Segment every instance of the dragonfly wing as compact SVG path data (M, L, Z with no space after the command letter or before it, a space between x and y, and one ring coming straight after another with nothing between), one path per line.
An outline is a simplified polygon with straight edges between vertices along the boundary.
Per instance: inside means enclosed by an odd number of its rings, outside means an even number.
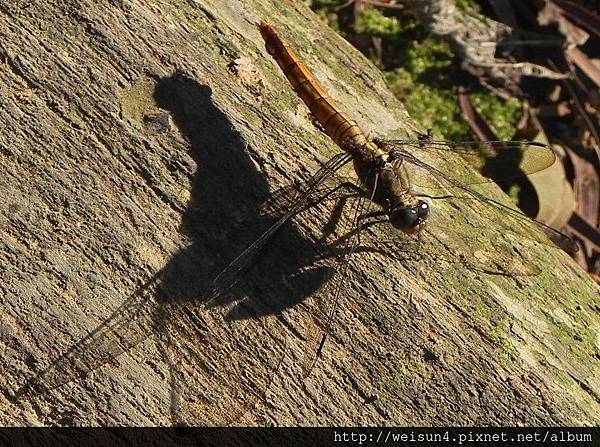
M331 201L338 201L352 192L348 189L358 190L354 179L337 174L332 174L317 187L313 193L313 198L305 203L303 209L307 209L324 200ZM267 200L261 207L261 214L272 217L280 217L288 210L303 192L302 184L293 183L273 192Z
M303 199L301 207L296 199L292 203L297 204L298 213L292 217L295 227L308 239L314 242L313 260L297 268L282 269L281 273L290 292L281 290L276 298L281 301L283 296L291 293L291 289L307 289L303 299L282 310L270 315L263 315L259 318L232 319L229 315L238 314L233 305L209 306L202 316L209 328L199 350L192 345L187 350L199 357L195 364L205 365L206 373L194 379L193 369L184 368L185 376L176 382L195 385L182 390L185 409L182 413L192 420L211 420L211 424L222 424L224 420L214 418L226 409L226 415L230 416L236 402L238 415L264 402L272 381L280 378L278 372L287 355L290 331L288 326L293 320L301 332L305 327L309 334L315 334L323 327L325 319L320 289L307 287L305 277L311 275L320 277L319 283L329 287L329 279L343 254L341 248L328 246L327 242L336 236L329 227L332 221L339 221L335 231L349 228L345 213L338 213L339 204L360 202L364 203L355 186L351 185L329 171L330 173L316 184L294 189ZM260 271L270 271L268 283L273 272L280 265L264 265L269 262L261 258ZM210 387L198 381L208 375L216 378ZM224 368L236 374L220 378L219 370ZM267 292L265 285L258 287L262 300ZM284 261L283 255L274 257L273 262L278 264ZM183 333L174 338L179 344L186 339ZM310 212L300 213L301 209L314 205ZM234 340L225 346L221 340ZM253 306L247 300L241 305ZM180 353L183 348L179 347L175 350ZM201 389L202 393L195 392L194 389ZM290 255L288 247L284 252ZM316 297L312 301L309 296Z
M382 140L383 144L398 151L401 156L408 155L429 164L443 164L446 172L451 172L454 179L465 185L515 180L545 169L552 165L556 159L554 152L547 146L533 142L503 141L473 142L475 141L455 143L436 141ZM418 172L411 179L413 185L422 188L436 188L437 186L430 176L420 176Z
M155 315L159 310L160 304L155 300L158 273L133 294L108 318L99 326L78 342L68 351L52 362L47 368L27 382L15 393L17 398L31 398L37 395L44 395L54 389L84 376L111 361L116 357L144 340L152 333L155 326Z
M236 284L246 270L266 247L278 230L297 214L304 210L318 195L322 191L321 186L331 176L342 167L353 159L347 153L340 153L333 157L316 173L299 187L297 193L286 208L284 214L222 271L214 280L208 298L208 302L217 298ZM281 194L278 194L273 202L278 202Z
M180 418L184 423L205 423L211 425L242 424L243 417L250 416L249 411L263 403L278 370L285 357L289 332L283 316L288 307L281 307L281 302L288 300L291 314L302 303L290 298L296 289L306 289L306 295L311 292L309 283L318 283L327 272L314 267L307 259L305 265L296 265L288 259L294 250L283 226L291 220L301 233L305 233L303 223L307 217L301 212L317 204L335 188L333 179L337 171L352 159L347 154L338 154L307 181L295 186L293 192L286 188L284 194L276 194L276 200L282 206L273 206L271 215L278 215L277 221L218 275L213 284L209 300L198 315L195 333L200 336L192 337L179 327L181 320L192 320L192 314L176 317L169 339L171 359L174 364L190 363L189 367L178 369L179 375L175 381L179 384ZM241 288L247 289L242 300L224 301L218 298L235 285L247 268L257 264L256 275L251 275ZM269 251L271 260L259 256L281 230L286 244L273 244L274 255ZM311 250L305 244L300 251L314 251L314 258L328 258L321 255L322 247L314 237L310 237ZM273 286L281 279L281 288ZM319 220L327 213L318 216Z
M158 334L164 358L168 362L172 394L171 410L176 423L226 425L234 423L263 397L285 353L286 329L276 314L262 314L256 310L262 304L248 301L220 303L216 306L214 301L198 304L198 300L182 302L168 297L170 291L159 286L165 272L161 271L135 293L101 325L16 392L16 398L44 398L51 395L47 391L59 387L95 370L154 334ZM213 299L236 284L241 274L284 224L297 215L319 193L324 191L324 185L336 171L352 159L347 154L338 154L309 180L301 185L302 189L287 211L247 249L222 272L213 283L210 295ZM236 319L231 316L241 312L244 316Z
M307 335L307 344L304 350L304 357L302 367L302 373L305 378L309 375L322 351L325 340L335 322L338 308L343 300L343 296L347 286L347 281L350 271L350 261L352 256L357 250L360 244L361 226L361 220L363 216L367 215L373 203L370 196L363 194L354 197L356 198L348 207L348 213L341 213L346 217L337 227L338 240L342 240L341 249L336 258L335 265L330 271L330 275L325 287L319 294L318 303L312 313L314 320Z
M413 157L405 159L415 168L432 177L446 193L438 199L429 199L432 203L432 211L424 238L447 248L453 257L458 257L463 262L488 273L503 272L510 274L533 274L539 271L527 258L526 248L519 250L519 244L529 241L551 245L551 241L570 254L578 250L574 241L567 236L537 221L530 219L518 210L489 198L480 190L490 186L483 185L468 187L434 167ZM445 201L449 205L435 207L436 201Z
M172 422L178 425L222 425L239 424L242 417L260 403L268 389L273 376L285 354L285 329L275 315L270 315L259 318L225 322L225 316L231 308L221 307L204 309L192 303L156 302L159 273L133 295L102 324L15 392L15 398L46 402L51 406L54 392L61 392L57 388L84 377L140 343L153 334L157 334L160 353L167 364L171 404L164 409L170 410ZM74 394L74 385L63 391Z

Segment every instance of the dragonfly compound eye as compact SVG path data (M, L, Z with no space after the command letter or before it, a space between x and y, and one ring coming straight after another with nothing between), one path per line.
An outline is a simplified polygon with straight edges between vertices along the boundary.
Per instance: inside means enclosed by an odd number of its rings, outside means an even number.
M390 213L389 218L392 225L404 232L409 234L418 232L423 226L429 215L429 205L423 201L418 201L414 207L397 207Z
M425 202L421 200L420 199L415 207L417 215L420 221L423 222L428 218L430 211L429 205Z

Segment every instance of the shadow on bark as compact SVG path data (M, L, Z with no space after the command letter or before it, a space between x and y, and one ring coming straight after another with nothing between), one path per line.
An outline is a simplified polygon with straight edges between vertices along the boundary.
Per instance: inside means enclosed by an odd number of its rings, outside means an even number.
M158 335L171 377L171 417L174 424L198 423L197 418L204 417L207 423L222 423L241 414L210 415L224 396L233 392L249 402L248 396L258 396L271 379L270 372L280 363L283 352L285 329L277 317L282 311L299 303L319 289L328 274L327 268L301 269L320 255L316 245L303 237L294 225L283 226L274 242L245 275L245 280L206 307L203 299L210 290L212 279L251 242L273 223L273 216L260 216L259 209L269 192L268 184L250 159L247 145L234 128L233 123L214 105L211 88L179 74L157 80L155 102L170 113L178 129L188 141L191 155L198 167L192 178L191 198L182 219L180 230L189 239L189 244L173 256L167 265L137 289L109 318L16 392L15 399L28 398L36 407L38 398L51 390L83 377L153 335ZM213 376L223 367L249 375L248 384ZM252 344L258 341L263 352L258 356ZM186 404L187 410L182 409L181 402L190 399L190 395L199 394ZM59 421L65 425L77 424L68 417ZM215 391L210 389L214 379L220 382ZM290 275L302 269L304 274ZM264 322L265 315L273 317ZM242 411L248 403L241 403Z

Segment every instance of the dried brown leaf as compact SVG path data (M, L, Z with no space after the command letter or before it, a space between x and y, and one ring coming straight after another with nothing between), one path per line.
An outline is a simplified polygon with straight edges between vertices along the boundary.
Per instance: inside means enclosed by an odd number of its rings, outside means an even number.
M565 56L568 61L576 65L582 72L586 74L588 78L592 80L600 88L600 68L592 62L592 60L584 53L576 47L573 47L565 51Z

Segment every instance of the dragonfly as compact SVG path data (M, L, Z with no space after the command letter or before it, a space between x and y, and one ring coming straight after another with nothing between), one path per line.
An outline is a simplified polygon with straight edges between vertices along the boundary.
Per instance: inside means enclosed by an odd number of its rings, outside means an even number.
M182 370L177 380L190 423L220 425L238 422L242 415L263 399L286 355L287 343L278 339L289 331L290 322L277 315L226 322L230 307L224 306L218 301L235 287L285 227L320 207L326 212L316 212L326 223L317 238L315 261L327 266L318 295L328 297L306 312L310 322L301 338L306 341L300 373L306 378L315 368L336 320L353 264L353 257L365 249L363 242L372 241L386 255L401 262L412 260L419 262L433 251L433 261L455 263L488 273L514 275L535 274L536 270L512 246L512 239L499 238L494 232L525 236L536 243L555 244L569 252L577 251L575 243L566 235L526 216L509 206L488 197L476 187L490 183L472 165L482 166L496 177L514 179L545 169L557 158L549 147L535 142L449 142L434 140L430 134L413 139L397 140L369 139L359 125L343 111L309 69L283 41L270 23L260 22L258 27L266 48L322 130L341 150L308 179L276 191L264 205L263 212L277 217L267 229L223 269L210 286L201 309L174 304L163 317L153 297L160 281L160 272L145 284L102 324L16 393L19 398L62 386L78 377L73 371L88 373L145 339L155 327L163 331L171 319L175 330L168 335L173 364L189 362L193 366ZM495 221L493 226L472 229L463 235L460 228L469 224L471 219L480 221L486 217ZM198 337L194 338L178 328L197 328ZM351 168L358 182L346 175ZM230 411L234 402L238 402L239 411ZM442 200L448 204L443 207L433 206ZM236 372L233 378L223 370ZM505 217L498 221L499 211Z
M540 222L530 219L515 209L489 198L469 185L492 181L481 177L477 170L465 168L457 170L455 165L452 175L434 166L435 160L446 159L452 154L461 156L471 166L485 164L482 169L505 181L540 171L552 165L556 159L554 152L546 145L535 142L509 141L480 141L450 142L434 140L430 133L411 140L368 139L361 127L342 110L311 71L285 43L269 23L261 22L258 26L268 52L279 66L296 94L305 104L322 131L333 140L342 151L333 157L316 173L293 191L289 188L281 190L271 202L280 202L272 207L282 209L284 215L233 261L215 280L213 295L218 296L228 289L259 254L281 227L301 212L319 202L336 197L341 189L348 190L358 196L351 211L350 230L346 236L337 265L329 279L333 285L332 298L328 310L323 313L320 324L323 333L315 339L318 345L304 367L304 375L309 374L322 350L336 312L351 257L359 245L361 232L370 225L386 223L394 230L408 236L417 236L417 240L429 226L431 206L426 199L468 202L470 207L480 215L490 214L490 209L503 211L512 225L522 227L521 234L532 234L527 228L536 227L544 236L537 239L544 244L550 241L571 254L578 250L573 240L564 234ZM336 173L351 163L360 185L337 180ZM533 273L527 265L510 264L497 266L507 274ZM444 185L450 190L459 191L459 195L453 194L429 195L416 192L420 188L429 191L442 190ZM474 260L464 259L467 264Z

